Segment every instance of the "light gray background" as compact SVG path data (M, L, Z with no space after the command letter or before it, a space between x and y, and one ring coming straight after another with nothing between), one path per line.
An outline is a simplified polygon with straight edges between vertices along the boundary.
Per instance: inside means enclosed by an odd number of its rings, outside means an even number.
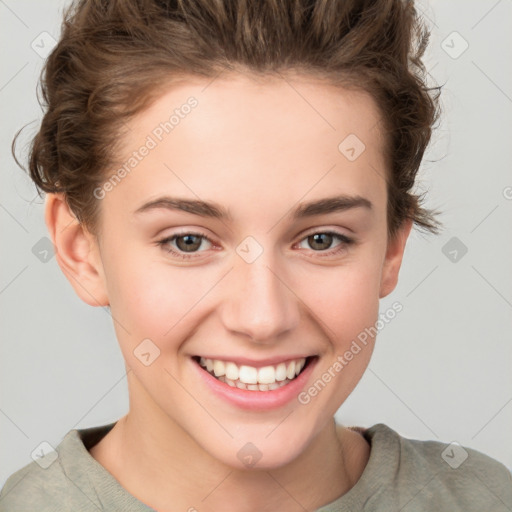
M422 168L418 191L428 190L428 206L442 208L445 230L440 236L422 236L414 231L409 241L397 290L380 304L382 313L395 301L403 303L404 310L380 332L373 357L364 378L337 414L337 420L343 424L369 426L383 421L406 437L458 442L486 453L512 468L512 328L512 191L511 153L512 75L511 1L432 0L418 4L434 31L426 63L436 82L444 83L443 118ZM41 114L35 95L36 82L44 59L30 46L48 33L58 39L63 0L0 0L1 75L0 80L1 123L0 223L2 230L0 277L1 330L0 486L13 471L31 461L31 453L44 440L55 446L70 429L94 426L117 420L129 410L124 367L108 311L81 303L53 258L44 263L34 253L47 233L43 215L43 201L37 197L34 186L15 164L9 149L15 131L33 120L21 142L36 131ZM468 252L454 263L441 250L454 236L468 248ZM464 43L455 30L470 46L456 59Z

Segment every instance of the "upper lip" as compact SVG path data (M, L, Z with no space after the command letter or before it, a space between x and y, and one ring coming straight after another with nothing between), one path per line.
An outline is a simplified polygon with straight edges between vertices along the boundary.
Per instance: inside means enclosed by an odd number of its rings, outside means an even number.
M300 354L296 355L291 355L279 356L258 360L249 359L245 357L225 356L217 355L219 356L208 355L194 356L198 358L202 357L205 359L211 359L234 363L238 366L244 365L258 368L266 366L275 366L281 363L286 363L303 358L314 357L314 355Z

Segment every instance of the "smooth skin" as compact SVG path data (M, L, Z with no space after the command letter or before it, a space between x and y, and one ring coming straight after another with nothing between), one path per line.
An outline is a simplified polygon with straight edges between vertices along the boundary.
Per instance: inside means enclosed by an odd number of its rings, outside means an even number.
M47 195L46 220L60 267L81 299L91 306L109 306L118 340L126 365L131 409L90 452L135 498L162 512L184 510L243 512L315 510L348 492L359 479L369 459L370 447L362 435L334 423L334 414L354 389L368 365L374 345L374 338L306 405L294 399L279 409L260 411L241 410L212 393L199 377L192 355L212 355L228 360L238 356L252 360L310 354L320 358L304 390L322 376L360 333L377 322L379 301L395 288L411 221L406 221L393 239L387 237L384 141L377 105L367 93L344 90L302 75L255 80L245 75L224 75L211 82L197 78L169 87L149 108L130 121L119 162L125 162L169 115L193 95L199 104L137 164L130 173L98 202L101 222L98 239L77 222L60 194ZM163 195L214 202L229 211L229 220L162 208L136 214L140 206ZM371 209L360 206L294 220L291 213L301 204L340 195L359 196L371 201ZM352 162L337 147L350 134L355 134L367 148ZM160 349L160 355L146 367L133 352L148 337ZM238 245L251 235L264 251L250 264L237 253ZM249 441L263 454L255 467L247 468L236 454ZM158 245L165 237L193 232L211 239L194 238L193 252L188 252L183 238ZM315 244L311 234L334 232L355 240L351 245L326 235ZM169 249L191 256L189 260L170 253Z

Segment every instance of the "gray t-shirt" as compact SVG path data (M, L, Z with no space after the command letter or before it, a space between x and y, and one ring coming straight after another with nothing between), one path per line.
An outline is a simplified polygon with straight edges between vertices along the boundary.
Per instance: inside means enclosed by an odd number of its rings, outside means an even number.
M460 512L512 512L512 474L503 464L473 449L431 441L421 441L404 438L385 424L377 424L367 429L351 427L366 437L371 445L370 458L358 482L343 496L317 510L317 512L396 512L439 511ZM0 494L0 512L108 511L150 512L155 511L134 497L100 464L88 452L116 423L85 429L71 430L52 453L23 467L8 478Z

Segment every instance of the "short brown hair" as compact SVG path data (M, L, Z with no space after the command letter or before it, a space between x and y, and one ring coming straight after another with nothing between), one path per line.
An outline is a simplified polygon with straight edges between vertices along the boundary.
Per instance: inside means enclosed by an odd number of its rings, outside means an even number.
M379 106L386 143L388 206L387 210L388 234L392 236L405 219L412 219L420 228L436 233L440 224L435 218L436 212L421 207L423 196L413 195L412 189L435 122L439 116L439 87L427 88L422 57L430 35L417 13L412 1L402 0L75 0L65 12L61 38L44 65L40 81L45 112L40 129L30 145L29 172L39 192L63 192L73 213L92 233L97 233L99 204L93 192L105 178L106 171L114 164L116 146L125 121L146 108L173 79L189 76L214 77L224 70L268 76L292 71L370 93Z

